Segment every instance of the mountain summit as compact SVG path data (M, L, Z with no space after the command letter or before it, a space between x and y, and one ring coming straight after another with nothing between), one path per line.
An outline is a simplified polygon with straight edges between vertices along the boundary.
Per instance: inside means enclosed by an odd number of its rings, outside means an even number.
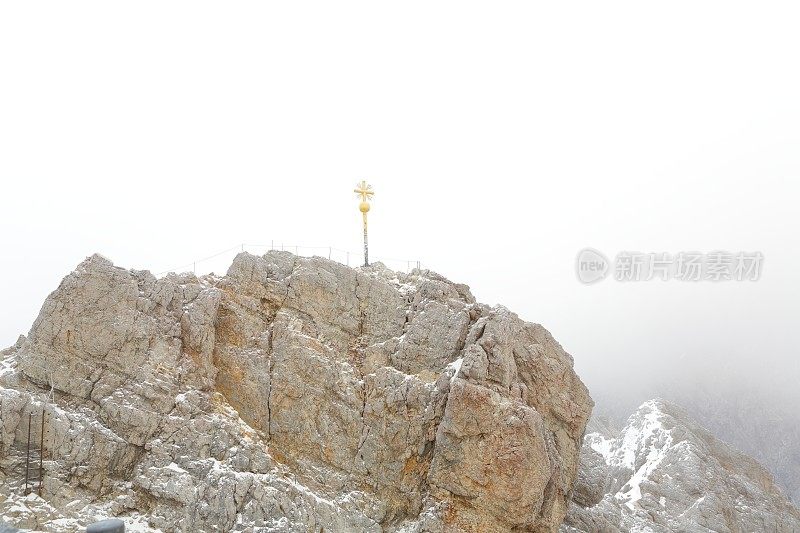
M523 321L507 309L477 303L467 288L426 270L397 274L378 265L356 270L322 258L301 258L281 251L259 256L239 254L225 276L170 275L160 279L145 271L127 271L96 254L79 265L47 299L28 336L2 354L0 373L0 514L17 526L71 532L100 517L122 516L135 531L229 531L334 532L555 531L563 521L578 468L581 439L593 404L568 355L543 327ZM33 441L44 443L41 494L22 497L20 469L32 426ZM44 416L44 436L38 429Z

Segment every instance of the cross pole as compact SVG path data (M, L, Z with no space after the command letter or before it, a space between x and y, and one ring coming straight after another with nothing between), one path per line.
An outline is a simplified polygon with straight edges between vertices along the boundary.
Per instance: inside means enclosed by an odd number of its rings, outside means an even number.
M367 184L365 180L363 180L357 185L357 188L353 191L360 196L360 200L359 209L362 213L363 227L364 253L364 267L369 266L368 257L368 235L367 214L370 209L370 205L369 202L374 194L371 186Z

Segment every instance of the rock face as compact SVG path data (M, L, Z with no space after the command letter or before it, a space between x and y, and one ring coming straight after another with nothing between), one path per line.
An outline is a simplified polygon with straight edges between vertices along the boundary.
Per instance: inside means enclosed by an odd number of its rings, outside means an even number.
M566 533L639 531L662 532L735 532L756 531L788 533L800 531L800 513L786 498L767 471L756 461L721 442L691 419L683 409L662 400L652 400L644 404L629 418L627 426L619 433L595 420L590 423L581 454L580 471L573 495L573 502L562 530Z
M428 270L399 274L377 265L357 270L320 258L303 259L281 251L260 257L240 253L225 277L173 275L158 279L148 272L122 270L98 255L84 261L47 300L28 337L4 352L0 372L0 465L3 475L0 512L13 525L68 532L95 518L122 516L139 530L188 531L366 531L429 532L556 531L563 520L578 467L580 443L593 403L573 370L572 359L542 326L524 322L505 308L477 304L466 286L455 284ZM45 413L43 497L19 498L18 470L31 416L35 441L41 414Z
M755 459L772 473L777 484L795 506L800 506L800 404L800 392L791 384L784 383L800 373L791 367L773 368L766 372L757 380L734 367L710 369L706 367L675 368L672 372L635 387L614 390L610 388L591 390L594 402L593 417L602 414L616 421L624 421L637 407L650 398L659 397L684 408L690 416L717 437Z
M705 387L701 384L687 383L682 386L674 386L663 392L663 396L686 408L694 418L715 435L751 456L766 467L775 477L776 482L795 505L800 505L800 412L797 408L800 403L800 398L795 391L794 398L779 387L774 387L768 392L763 389L745 384L736 386L734 391Z

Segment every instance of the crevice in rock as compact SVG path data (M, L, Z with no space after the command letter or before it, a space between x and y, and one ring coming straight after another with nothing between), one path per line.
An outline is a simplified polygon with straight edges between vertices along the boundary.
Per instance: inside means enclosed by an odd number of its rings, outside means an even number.
M369 475L369 470L363 459L362 453L362 449L370 433L370 429L365 420L365 412L368 393L366 385L365 383L362 389L362 403L360 412L361 428L361 433L356 452L355 460L360 461L367 471Z
M273 346L275 330L274 321L269 327L268 350L267 354L268 358L268 379L267 404L266 408L267 410L266 444L269 445L272 435L271 431L272 405L272 400L273 382L274 376L273 372L274 368L274 357Z

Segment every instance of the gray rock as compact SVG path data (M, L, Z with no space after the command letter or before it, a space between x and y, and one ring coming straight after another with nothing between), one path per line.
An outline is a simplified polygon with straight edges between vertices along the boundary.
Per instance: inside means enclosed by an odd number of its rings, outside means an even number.
M564 517L578 468L580 441L593 403L572 368L572 360L541 326L524 322L508 310L477 304L468 289L427 270L397 274L379 265L355 270L321 258L304 259L279 251L260 257L240 253L225 276L169 275L159 280L147 272L123 270L98 255L87 259L48 298L28 337L3 353L0 371L0 461L18 465L29 413L46 415L44 498L21 498L11 489L0 500L0 512L16 509L12 523L72 532L102 516L117 516L143 527L171 531L430 531L555 531Z
M17 533L19 530L15 528L11 527L0 521L0 533Z
M123 521L118 519L106 519L89 525L86 529L86 533L125 533L125 525Z

